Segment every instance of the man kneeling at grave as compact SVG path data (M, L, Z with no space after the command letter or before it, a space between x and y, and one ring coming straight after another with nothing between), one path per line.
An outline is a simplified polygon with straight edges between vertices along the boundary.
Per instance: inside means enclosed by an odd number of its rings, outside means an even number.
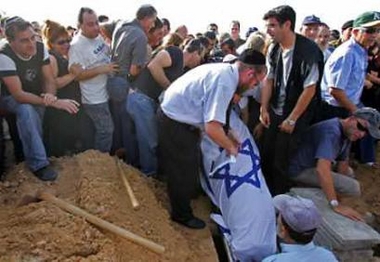
M338 202L336 191L341 194L356 196L360 196L360 186L358 181L354 177L353 172L348 163L351 143L364 137L368 131L375 139L380 139L380 113L376 110L372 108L360 108L351 116L344 119L334 118L320 122L310 127L302 136L297 150L290 161L289 170L290 179L303 185L318 187L322 188L331 207L335 212L354 220L362 220L361 215L350 207L345 206ZM336 160L336 172L332 171L332 164Z
M314 204L311 200L299 197L294 197L287 195L278 195L272 199L276 210L279 212L277 224L277 234L280 241L279 254L272 255L263 260L263 262L307 261L311 262L313 261L330 262L337 261L333 254L329 251L321 247L316 246L313 242L313 238L322 220L320 213Z

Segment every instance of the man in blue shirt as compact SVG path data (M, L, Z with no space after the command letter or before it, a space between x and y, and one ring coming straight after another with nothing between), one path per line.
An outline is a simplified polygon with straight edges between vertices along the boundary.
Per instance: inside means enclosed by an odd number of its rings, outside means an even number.
M268 257L263 260L263 262L292 262L296 261L321 262L319 261L328 262L337 261L334 255L329 251L321 247L316 246L312 241L315 234L322 221L322 219L317 208L311 200L299 197L294 197L287 195L277 195L273 200L274 205L279 212L278 221L278 230L277 234L280 239L280 253Z
M362 108L354 112L353 116L344 119L334 118L320 122L308 128L300 139L299 146L297 150L290 160L289 171L290 179L305 185L322 188L331 207L336 212L354 220L362 220L361 216L354 210L348 207L338 203L336 191L341 194L353 195L360 196L360 185L354 178L350 177L352 171L348 164L348 160L351 142L355 141L360 139L368 133L373 137L380 138L380 113L372 108ZM332 171L332 162L336 160L336 172Z
M360 107L360 99L364 85L368 63L367 49L373 44L378 34L380 23L380 12L366 12L357 17L353 23L352 37L336 49L327 61L324 70L323 78L321 83L322 99L324 102L324 118L340 117L344 118L351 114Z

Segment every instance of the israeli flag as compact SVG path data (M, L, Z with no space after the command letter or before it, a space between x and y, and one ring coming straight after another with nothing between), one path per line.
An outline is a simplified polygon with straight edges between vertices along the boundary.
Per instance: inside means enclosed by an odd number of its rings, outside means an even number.
M228 243L235 259L241 261L260 261L264 258L275 253L276 249L276 227L275 210L272 202L272 198L266 184L261 170L260 157L258 149L253 139L246 126L239 118L233 110L230 117L230 127L236 137L241 144L239 152L236 158L232 158L206 135L204 134L202 139L201 146L203 157L203 161L205 172L202 176L201 182L203 188L216 206L220 208L221 214L212 214L211 217L221 228Z

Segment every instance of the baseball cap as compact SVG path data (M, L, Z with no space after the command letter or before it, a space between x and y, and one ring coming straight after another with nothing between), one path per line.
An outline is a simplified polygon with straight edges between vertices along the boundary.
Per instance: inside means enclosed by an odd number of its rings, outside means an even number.
M238 60L242 62L243 63L250 65L265 65L266 63L266 59L264 55L260 52L253 49L246 49L240 54Z
M303 21L302 24L303 25L318 24L322 24L322 23L319 17L315 16L316 15L312 15L310 16L306 16Z
M258 28L256 27L249 27L246 33L246 38L248 38L251 33L258 31Z
M353 24L354 20L351 20L347 21L342 25L341 30L343 31L347 29L348 28L353 27Z
M317 208L313 202L309 199L304 198L297 196L291 196L283 194L273 197L273 203L275 207L279 212L287 224L296 232L301 233L315 229L319 227L322 221L322 218Z
M354 116L365 120L369 122L369 126L367 127L368 131L373 138L380 139L380 114L376 109L368 107L364 107L357 110L353 113Z
M356 18L353 23L353 27L370 27L379 26L380 24L380 12L372 11L367 12L363 13Z

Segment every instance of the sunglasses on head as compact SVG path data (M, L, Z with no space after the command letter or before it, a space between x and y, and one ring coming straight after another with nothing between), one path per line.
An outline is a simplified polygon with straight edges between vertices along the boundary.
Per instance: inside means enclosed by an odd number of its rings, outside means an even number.
M368 27L370 28L360 28L361 31L369 34L380 33L380 28L372 27Z
M61 45L63 45L67 43L68 44L70 44L71 40L71 39L62 39L64 40L57 41L56 44Z
M362 123L361 124L358 120L357 122L357 129L360 131L364 132L368 132L367 126L366 128Z

